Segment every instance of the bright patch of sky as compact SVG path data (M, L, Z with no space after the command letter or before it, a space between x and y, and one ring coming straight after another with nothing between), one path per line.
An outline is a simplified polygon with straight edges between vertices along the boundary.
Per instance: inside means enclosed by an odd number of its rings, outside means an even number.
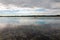
M19 15L28 15L29 14L29 15L35 15L36 13L38 15L42 13L43 14L44 13L44 14L47 13L48 14L48 13L51 13L52 14L52 13L54 14L52 11L52 10L49 9L52 8L52 4L55 4L55 3L60 3L60 2L58 2L59 0L57 1L57 0L0 0L0 15L18 15L19 14ZM53 6L53 8L56 6ZM56 14L58 14L56 13ZM57 8L57 7L56 8ZM54 10L53 10L54 11Z
M20 14L21 15L25 15L35 13L44 13L50 11L48 9L37 7L29 8L31 7L18 7L14 5L9 4L8 6L4 5L0 3L0 15L16 15Z

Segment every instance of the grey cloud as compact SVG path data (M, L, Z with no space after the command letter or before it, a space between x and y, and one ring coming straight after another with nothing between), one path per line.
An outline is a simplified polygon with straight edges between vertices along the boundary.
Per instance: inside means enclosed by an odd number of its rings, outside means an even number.
M0 0L0 4L1 3L5 5L7 5L11 4L21 7L19 6L26 7L32 7L36 6L39 7L43 7L50 8L51 6L51 2L59 2L60 0Z
M28 7L37 6L41 6L46 4L45 0L4 0L0 0L0 3L2 3L6 5L12 4L18 6L23 6L26 7L24 6ZM49 0L46 0L47 1Z
M60 2L60 0L51 0L54 2Z
M40 2L40 0L0 0L1 3L6 4L6 5L11 4L19 6L23 6L23 5L27 6L28 4L33 5L38 4L36 3Z

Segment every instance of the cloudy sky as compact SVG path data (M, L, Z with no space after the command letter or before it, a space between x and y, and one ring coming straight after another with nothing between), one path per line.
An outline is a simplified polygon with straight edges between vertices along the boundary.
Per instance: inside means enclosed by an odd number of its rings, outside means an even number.
M11 5L19 7L37 7L35 6L39 7L42 6L48 3L48 1L46 0L46 3L45 0L0 0L1 5L5 6L9 6L7 7L8 9ZM47 6L48 5L46 5L46 6Z
M11 9L20 9L22 6L22 8L24 7L28 8L26 7L30 7L34 9L35 7L39 7L39 9L42 8L50 9L53 8L58 8L59 10L60 6L60 0L0 0L0 14L2 9L3 10L8 9L8 10ZM44 11L46 9L43 9L43 13ZM29 8L29 10L30 10L30 9ZM40 11L41 11L41 10L40 9Z
M18 7L50 7L51 3L53 4L54 3L60 3L60 0L0 0L0 6L4 6L8 8L9 8L10 5L12 8L12 5Z

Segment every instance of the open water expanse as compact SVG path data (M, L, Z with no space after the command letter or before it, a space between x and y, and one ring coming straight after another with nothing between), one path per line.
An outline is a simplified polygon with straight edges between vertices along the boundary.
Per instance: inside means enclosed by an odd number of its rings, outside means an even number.
M0 40L60 40L60 17L0 17Z
M13 23L25 25L24 24L41 24L54 23L60 23L60 17L0 17L0 23ZM22 23L23 23L23 24L22 24Z

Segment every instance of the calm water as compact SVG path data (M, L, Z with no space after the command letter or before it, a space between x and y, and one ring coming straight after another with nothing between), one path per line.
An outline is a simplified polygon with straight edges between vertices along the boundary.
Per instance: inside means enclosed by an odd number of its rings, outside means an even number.
M17 24L25 24L23 25L28 24L42 24L55 23L60 23L60 17L34 17L36 18L32 17L0 17L0 23L3 23L14 24L12 23Z

